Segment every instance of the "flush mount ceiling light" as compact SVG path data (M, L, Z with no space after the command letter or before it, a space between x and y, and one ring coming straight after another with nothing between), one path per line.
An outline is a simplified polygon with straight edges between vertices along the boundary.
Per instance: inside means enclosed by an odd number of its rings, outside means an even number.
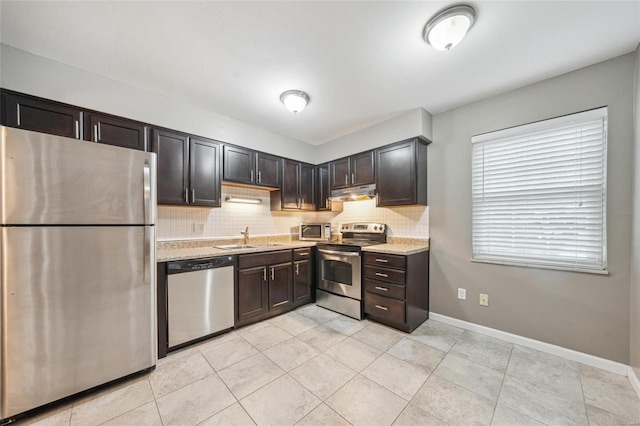
M289 90L281 94L280 99L281 101L290 112L297 113L302 111L306 107L310 100L309 96L305 92L297 90Z
M249 204L260 204L262 203L262 199L258 198L244 197L231 196L227 196L225 199L226 202L236 203Z
M475 9L468 5L458 5L441 11L430 19L425 26L423 33L423 37L425 41L436 49L443 51L450 50L461 42L467 33L474 24L476 16Z

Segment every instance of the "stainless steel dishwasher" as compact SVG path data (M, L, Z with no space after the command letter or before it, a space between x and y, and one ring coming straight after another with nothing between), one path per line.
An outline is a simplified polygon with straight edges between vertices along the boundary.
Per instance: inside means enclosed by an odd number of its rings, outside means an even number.
M233 268L235 260L233 256L220 256L211 258L171 262L167 264L168 286L167 302L168 308L168 345L169 349L186 343L234 327L234 277Z

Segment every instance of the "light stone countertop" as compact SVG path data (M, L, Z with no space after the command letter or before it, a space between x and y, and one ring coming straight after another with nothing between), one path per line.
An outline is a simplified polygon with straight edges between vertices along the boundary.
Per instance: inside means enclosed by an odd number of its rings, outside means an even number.
M381 244L379 245L368 246L362 248L362 251L369 252L383 253L387 254L408 255L414 254L426 251L429 251L429 245L399 244Z
M258 247L231 250L215 248L213 244L211 246L201 247L166 249L158 249L156 252L156 262L162 262L205 258L219 256L223 256L252 253L282 250L316 246L316 242L302 241L293 241L289 242L281 242L270 244L261 244L258 243L249 245L255 245Z

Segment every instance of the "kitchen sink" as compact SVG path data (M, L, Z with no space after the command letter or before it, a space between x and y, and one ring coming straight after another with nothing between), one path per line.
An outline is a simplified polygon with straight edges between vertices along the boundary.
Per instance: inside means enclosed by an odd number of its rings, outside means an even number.
M263 245L266 247L273 247L285 246L289 245L285 243L280 243L270 242Z
M226 250L237 250L253 248L258 248L258 246L252 245L240 245L237 244L233 245L227 245L213 246L213 248L221 249Z

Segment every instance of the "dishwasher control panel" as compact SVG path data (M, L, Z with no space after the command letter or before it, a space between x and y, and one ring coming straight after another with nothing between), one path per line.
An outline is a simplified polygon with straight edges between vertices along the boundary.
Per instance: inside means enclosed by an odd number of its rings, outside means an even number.
M167 267L167 274L173 274L194 271L218 268L228 266L234 266L235 262L235 256L217 256L219 257L201 259L181 261L168 262Z

